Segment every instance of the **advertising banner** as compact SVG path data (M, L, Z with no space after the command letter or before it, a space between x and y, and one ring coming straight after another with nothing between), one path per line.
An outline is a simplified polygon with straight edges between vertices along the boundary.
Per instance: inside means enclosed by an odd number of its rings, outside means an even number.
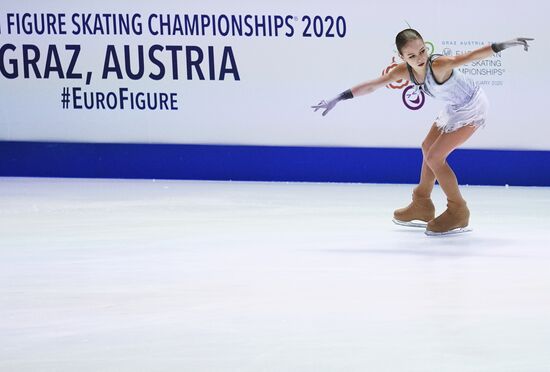
M351 1L291 1L261 2L246 0L230 3L218 1L109 1L77 2L32 0L4 2L0 14L0 141L34 141L305 146L384 147L418 147L442 107L442 103L414 92L409 81L398 81L369 95L342 102L325 117L313 112L312 106L362 82L379 77L402 62L394 44L395 34L410 25L422 34L430 52L451 56L461 54L494 42L524 36L536 38L527 54L521 47L505 50L485 60L461 66L460 70L484 88L490 101L490 114L486 125L466 146L483 149L550 149L550 127L545 105L550 32L546 16L550 10L547 2L528 1L519 13L516 5L499 2L461 2L450 7L438 2L419 1L413 3L400 0L387 4Z

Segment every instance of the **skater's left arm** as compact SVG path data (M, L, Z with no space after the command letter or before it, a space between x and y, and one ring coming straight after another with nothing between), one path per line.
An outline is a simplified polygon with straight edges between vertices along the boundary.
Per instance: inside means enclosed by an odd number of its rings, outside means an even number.
M528 51L529 45L526 41L532 41L532 38L517 38L505 42L495 43L474 50L463 54L451 57L443 56L434 60L434 66L450 71L452 69L477 60L485 59L505 49L515 46L523 46L525 51Z

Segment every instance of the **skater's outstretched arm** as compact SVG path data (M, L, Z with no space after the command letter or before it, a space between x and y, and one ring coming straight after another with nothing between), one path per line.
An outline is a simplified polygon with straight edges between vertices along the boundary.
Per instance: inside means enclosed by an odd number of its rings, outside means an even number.
M530 45L526 42L535 40L531 38L518 38L507 41L498 43L494 43L472 51L467 53L451 57L443 56L434 61L434 67L450 71L452 69L477 60L485 59L505 49L516 46L523 46L525 51L527 51Z
M330 111L331 111L338 102L371 93L377 89L396 81L404 79L408 79L408 71L405 63L401 63L387 74L380 77L357 85L341 93L335 97L329 100L322 100L318 105L310 106L314 109L314 113L320 109L323 109L322 115L325 116Z

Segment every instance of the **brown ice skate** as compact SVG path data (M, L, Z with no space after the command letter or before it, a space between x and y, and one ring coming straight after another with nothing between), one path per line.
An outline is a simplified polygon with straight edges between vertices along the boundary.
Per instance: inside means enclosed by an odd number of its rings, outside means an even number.
M420 197L413 192L412 201L408 206L394 211L394 215L393 222L399 225L414 227L426 227L427 223L435 217L435 207L430 197Z
M436 218L428 222L426 230L426 235L444 235L469 231L472 231L468 228L470 213L465 201L457 202L448 200L447 210Z

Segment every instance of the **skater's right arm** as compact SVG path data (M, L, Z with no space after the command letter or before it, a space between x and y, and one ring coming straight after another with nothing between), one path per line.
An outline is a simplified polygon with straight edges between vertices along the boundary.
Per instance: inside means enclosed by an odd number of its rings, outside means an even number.
M376 79L364 82L353 87L351 91L354 97L368 94L380 88L399 80L407 80L409 77L408 71L405 63L399 64L387 74L383 75Z
M401 63L387 74L380 77L357 85L341 93L329 101L323 100L317 105L311 106L315 112L320 109L324 109L322 115L325 116L329 111L333 109L336 104L341 101L368 94L395 81L408 79L408 71L405 63Z

